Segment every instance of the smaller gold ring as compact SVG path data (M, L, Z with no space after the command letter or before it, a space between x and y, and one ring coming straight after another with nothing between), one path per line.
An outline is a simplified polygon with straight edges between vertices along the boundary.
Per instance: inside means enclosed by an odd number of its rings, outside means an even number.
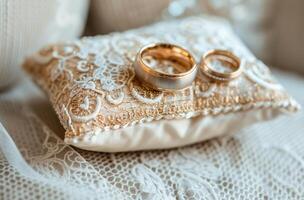
M140 49L137 55L134 63L134 67L137 78L148 86L154 89L159 90L178 90L183 89L191 85L195 78L198 70L198 67L193 56L189 52L183 48L179 46L173 44L163 43L154 43L143 47ZM169 73L163 72L153 68L149 63L145 62L144 58L148 56L161 60L168 60L174 63L178 63L183 69L183 72L179 73Z
M205 53L202 58L200 64L201 69L206 76L214 80L219 81L229 81L236 78L242 73L241 60L235 55L232 52L225 50L214 49ZM217 58L217 60L224 62L229 63L232 67L233 68L231 72L221 72L214 69L213 68L210 64L210 59L213 57Z

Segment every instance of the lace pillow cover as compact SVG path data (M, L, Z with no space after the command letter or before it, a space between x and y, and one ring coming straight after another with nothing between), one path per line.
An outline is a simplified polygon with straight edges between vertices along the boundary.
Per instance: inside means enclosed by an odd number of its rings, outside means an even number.
M180 146L208 139L220 135L227 134L249 124L270 119L284 112L292 112L298 109L298 105L272 77L268 68L251 54L235 35L227 23L217 18L207 17L192 17L186 19L159 23L151 26L126 32L94 37L87 37L77 41L48 46L26 60L23 67L47 93L57 113L62 124L66 128L65 142L86 150L115 152L135 150L167 148ZM181 91L171 92L165 91L161 92L144 87L136 78L132 64L139 48L153 42L166 42L178 44L188 49L198 61L203 53L211 49L217 48L230 50L242 59L243 67L243 74L235 80L228 83L216 83L210 81L200 72L192 86Z

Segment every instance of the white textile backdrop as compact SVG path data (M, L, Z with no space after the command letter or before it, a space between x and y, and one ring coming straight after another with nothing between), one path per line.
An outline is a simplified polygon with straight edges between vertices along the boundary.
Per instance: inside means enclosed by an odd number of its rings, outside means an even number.
M0 89L9 85L21 77L21 64L26 56L50 42L70 40L80 36L85 24L89 0L30 0L26 1L18 0L0 0Z

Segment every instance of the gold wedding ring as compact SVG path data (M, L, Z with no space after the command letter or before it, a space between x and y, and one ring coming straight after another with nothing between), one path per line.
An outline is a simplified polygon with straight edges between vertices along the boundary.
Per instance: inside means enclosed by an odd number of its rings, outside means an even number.
M198 66L196 65L194 57L185 49L176 45L165 43L156 43L145 46L141 48L137 55L134 63L134 67L137 78L148 86L154 89L159 90L179 90L191 85L195 78L198 70ZM157 61L168 61L174 64L179 67L179 72L172 72L170 73L159 70L147 62L144 58L152 58ZM164 67L168 69L170 66L165 65Z
M242 73L241 62L239 58L231 52L226 50L222 50L214 49L216 50L212 50L205 53L202 58L200 64L201 69L206 76L214 80L219 81L229 81L236 78ZM229 66L230 70L229 72L225 71L221 71L215 68L217 68L216 63L219 62L222 64L226 64L224 65Z

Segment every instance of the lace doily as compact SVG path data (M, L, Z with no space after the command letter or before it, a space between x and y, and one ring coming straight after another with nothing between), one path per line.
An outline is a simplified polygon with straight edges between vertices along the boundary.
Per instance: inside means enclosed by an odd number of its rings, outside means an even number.
M293 111L297 109L297 105L284 90L272 77L270 72L266 66L249 52L234 34L229 25L217 18L205 17L193 17L187 19L160 23L144 28L121 33L82 39L83 40L62 44L53 45L43 49L25 62L24 67L44 89L48 94L61 122L66 130L66 138L81 139L93 139L95 134L112 129L118 129L139 123L146 123L157 120L189 118L200 115L215 115L255 109L269 109L278 108L288 111ZM167 42L179 44L190 50L198 61L201 55L208 50L216 48L231 50L242 59L244 71L241 77L229 83L213 83L208 81L201 72L191 87L181 91L173 92L161 92L145 88L136 80L132 64L138 50L141 46L153 42Z
M303 130L304 112L301 111L292 116L284 116L270 122L258 124L228 137L216 139L182 148L158 151L149 151L122 153L101 153L85 151L72 148L64 143L62 139L63 128L59 126L59 122L53 110L45 97L28 81L23 81L9 92L0 94L0 120L4 127L0 126L0 199L73 199L77 200L90 199L197 199L282 199L304 199L304 144ZM280 81L296 99L304 106L304 92L298 92L303 90L304 84L303 78L281 73L277 74Z

